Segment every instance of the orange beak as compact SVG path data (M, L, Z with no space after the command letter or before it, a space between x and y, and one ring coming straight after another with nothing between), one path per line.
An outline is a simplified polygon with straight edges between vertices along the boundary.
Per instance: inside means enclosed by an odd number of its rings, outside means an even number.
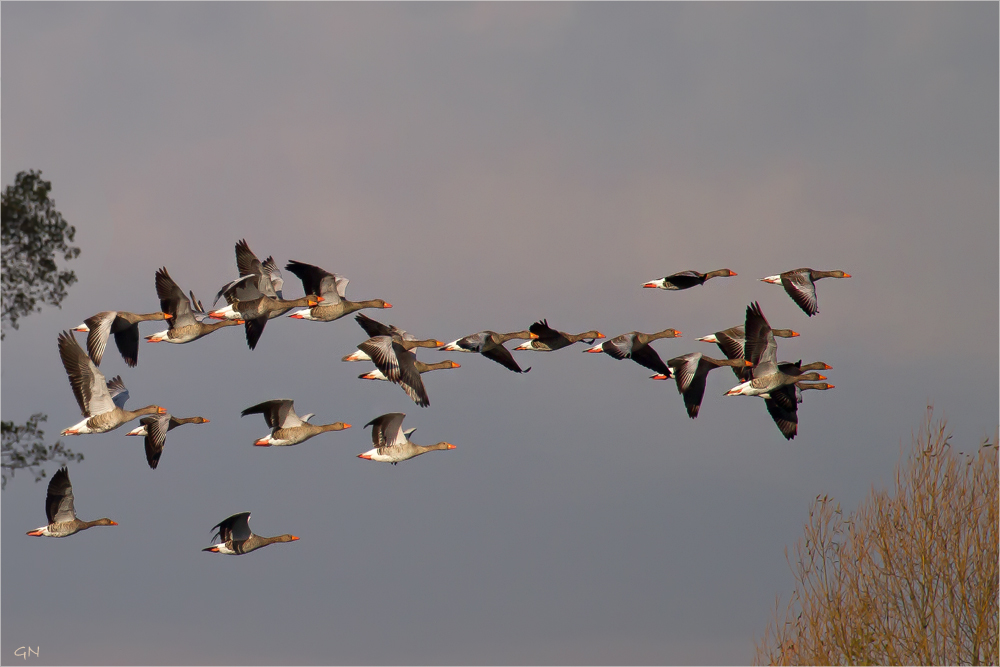
M117 522L113 521L111 521L110 524L111 525L115 526L120 525Z
M173 318L173 315L169 313L164 313L164 319L167 320Z
M344 429L348 429L351 428L351 424L345 423L343 427Z
M392 308L392 304L388 303L385 303L383 307L384 308Z
M442 347L446 344L442 341L437 341L436 339L435 344L435 346L438 347Z
M291 538L291 541L296 541L300 539L299 537L293 535Z
M738 274L730 270L729 272L729 276L732 277L737 276Z
M301 313L297 312L289 316L290 318L297 319L304 319Z
M447 449L455 449L456 447L455 445L448 443Z
M460 368L460 364L453 362L452 363L452 368Z
M266 447L271 445L266 438L263 438L256 441L255 441L254 445L257 446L262 446Z
M371 460L371 456L365 453L364 454L360 454L359 453L358 458L366 459L367 460Z
M747 360L744 360L745 366L748 367L752 367L753 365L753 363Z
M657 380L665 380L670 379L669 377L663 374L659 374L652 376L652 379Z
M847 278L853 277L849 274L845 273L844 277Z
M167 412L167 410L166 409L162 407L158 407L157 411L159 415L160 414L166 414Z

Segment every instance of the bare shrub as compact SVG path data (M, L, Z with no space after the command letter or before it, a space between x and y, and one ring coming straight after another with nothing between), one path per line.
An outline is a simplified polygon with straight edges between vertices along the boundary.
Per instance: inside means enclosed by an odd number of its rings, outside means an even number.
M944 419L934 421L931 408L908 453L901 453L892 490L873 490L857 510L845 518L838 503L824 494L813 502L802 538L795 544L794 559L785 551L797 585L783 615L776 600L775 612L760 641L755 642L755 664L998 664L998 602L1000 571L998 524L998 439L984 440L974 452L959 452L951 443Z

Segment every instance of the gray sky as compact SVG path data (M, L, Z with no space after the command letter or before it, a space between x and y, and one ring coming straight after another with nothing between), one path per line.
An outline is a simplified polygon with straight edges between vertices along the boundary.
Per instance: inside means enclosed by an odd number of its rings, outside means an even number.
M159 403L178 416L204 415L211 423L172 431L157 471L147 469L140 442L119 431L68 440L87 459L70 470L80 516L120 522L61 541L24 536L44 521L45 485L19 474L2 496L2 659L22 645L40 646L38 664L181 663L746 663L779 593L785 601L793 583L782 551L799 537L812 498L827 492L853 508L873 486L889 484L899 452L931 403L950 420L958 444L972 446L997 429L998 87L997 4L643 4L4 3L2 7L2 183L28 168L42 169L60 211L77 229L76 283L62 307L28 317L3 343L3 418L19 421L45 411L49 438L81 419L56 350L56 335L100 310L156 311L153 271L165 265L181 287L207 299L236 273L233 246L242 237L259 256L313 263L351 278L350 299L384 298L395 307L369 315L446 342L483 329L517 330L540 318L570 332L681 329L684 338L654 343L662 358L716 348L693 339L742 322L747 304L758 299L771 324L803 333L778 345L781 359L825 360L835 391L806 393L796 440L783 440L758 399L721 396L735 383L728 370L711 373L700 417L690 421L673 383L653 382L639 365L572 349L516 355L532 372L520 377L479 356L422 350L423 361L454 359L463 368L424 376L432 407L417 408L398 387L355 378L370 366L340 362L365 336L350 317L328 324L273 319L252 353L238 327L183 346L142 344L136 370L109 348L101 370L125 377L133 407ZM253 448L267 426L239 410L277 396L294 398L298 412L355 425L292 448ZM458 447L391 467L354 458L371 445L364 423L387 411L404 411L417 443L452 442ZM236 559L206 554L212 525L243 510L258 534L295 533L302 540ZM848 271L854 278L819 282L820 315L808 319L781 290L756 279L800 266ZM641 289L642 283L679 270L724 268L740 274L677 294ZM301 296L300 282L287 274L286 295Z

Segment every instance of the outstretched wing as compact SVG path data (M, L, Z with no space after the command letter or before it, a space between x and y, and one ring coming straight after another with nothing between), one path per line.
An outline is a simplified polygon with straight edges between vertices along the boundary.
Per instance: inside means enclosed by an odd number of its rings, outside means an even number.
M370 421L365 427L372 426L372 441L374 447L380 449L405 444L406 438L402 431L401 426L406 413L386 413Z
M501 344L495 344L487 343L482 347L481 354L486 357L502 365L512 371L519 373L526 373L532 369L529 367L523 370L519 366L509 350Z
M799 269L794 271L781 274L781 282L786 292L804 312L811 317L818 312L818 303L814 283L808 269Z
M92 416L113 410L115 406L104 376L80 346L71 332L65 331L58 336L58 348L74 394L84 416Z
M250 517L251 512L243 512L231 516L213 527L217 532L213 540L217 538L222 544L231 540L238 542L250 539L251 533L248 522Z
M156 291L161 304L161 311L171 315L169 328L180 328L191 325L197 322L191 311L191 306L187 297L167 272L166 267L162 267L155 272Z
M67 470L64 466L53 476L48 486L46 501L46 514L49 524L75 520L76 516L72 489Z

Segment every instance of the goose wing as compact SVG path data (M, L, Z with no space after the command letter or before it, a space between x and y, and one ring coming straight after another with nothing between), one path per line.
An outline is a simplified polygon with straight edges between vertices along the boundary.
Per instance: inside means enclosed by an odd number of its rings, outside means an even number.
M777 372L776 342L770 326L762 312L757 301L747 306L745 330L745 358L754 365L753 377L763 377Z
M656 351L648 344L637 344L633 346L630 357L635 362L658 373L665 374L668 378L673 376L670 369L661 359Z
M538 341L547 342L564 337L562 333L550 327L547 323L547 319L543 319L532 324L529 328L529 332L538 336Z
M429 406L429 399L420 374L416 367L416 358L414 354L402 347L399 343L393 342L392 345L395 355L399 362L400 378L398 383L412 400L419 406L424 407Z
M246 319L244 323L246 338L249 349L254 350L270 317L266 314L262 316L254 319Z
M225 543L231 540L235 542L241 542L249 539L252 534L248 523L251 513L249 512L242 512L231 516L213 527L213 530L217 531L213 539L218 539L221 543Z
M115 406L119 408L124 409L126 403L130 395L120 375L108 380L106 384L109 393Z
M241 412L241 416L258 413L263 414L267 425L273 429L301 426L304 422L294 411L294 401L290 399L272 399L245 409Z
M370 338L357 346L359 350L367 354L389 381L399 384L401 377L400 360L396 349L405 351L401 346L393 344L393 339L389 336L381 335Z
M265 274L269 279L276 295L278 299L283 299L282 291L283 289L283 277L273 257L269 256L263 263L263 267Z
M810 316L818 314L818 303L814 283L809 269L798 269L793 271L782 273L780 277L782 285L787 293L800 308Z
M626 334L623 334L604 342L601 347L604 352L615 358L621 360L631 358L632 350L634 343L634 332Z
M345 278L329 272L319 267L294 260L290 260L284 268L300 279L305 293L324 297L324 305L337 305L344 297L344 292L349 281ZM342 280L343 286L339 285Z
M363 328L370 338L380 336L392 336L394 327L382 323L362 313L355 314L355 321Z
M116 345L127 366L134 368L137 364L138 349L139 343L139 332L138 321L130 325L118 330L114 334ZM89 336L88 338L88 348L89 346ZM122 321L119 317L118 321Z
M386 413L370 421L365 427L372 426L372 436L373 446L378 449L403 445L408 441L402 430L402 423L406 413Z
M58 335L58 348L74 394L83 415L89 417L113 410L115 406L104 376L68 330Z
M76 518L72 488L69 478L67 469L64 467L54 474L48 485L46 500L46 515L49 524L71 521Z
M157 294L161 304L161 311L168 313L172 316L169 323L169 328L177 329L198 323L192 312L190 301L176 283L169 275L165 267L162 267L156 271L155 280Z
M784 437L788 440L793 439L797 434L797 406L794 402L794 392L792 398L792 408L780 404L773 398L777 394L784 393L788 390L793 391L791 385L782 387L777 390L770 392L771 398L765 398L765 405L769 414Z
M237 265L240 277L254 276L257 289L263 294L272 298L277 298L276 288L272 283L270 274L249 247L245 239L241 239L235 246ZM269 258L273 266L273 258Z
M144 446L147 462L151 469L155 469L161 456L165 442L167 432L170 428L171 415L167 414L151 416L141 418L139 423L146 427L146 434L144 440Z
M521 373L526 373L532 369L529 367L523 370L519 366L509 350L501 344L489 342L483 345L481 351L482 355L502 365L506 368L514 372Z
M103 311L85 320L84 324L88 327L89 331L87 338L87 350L95 365L100 365L114 323L117 317L117 311ZM136 347L138 344L138 336L136 331Z

